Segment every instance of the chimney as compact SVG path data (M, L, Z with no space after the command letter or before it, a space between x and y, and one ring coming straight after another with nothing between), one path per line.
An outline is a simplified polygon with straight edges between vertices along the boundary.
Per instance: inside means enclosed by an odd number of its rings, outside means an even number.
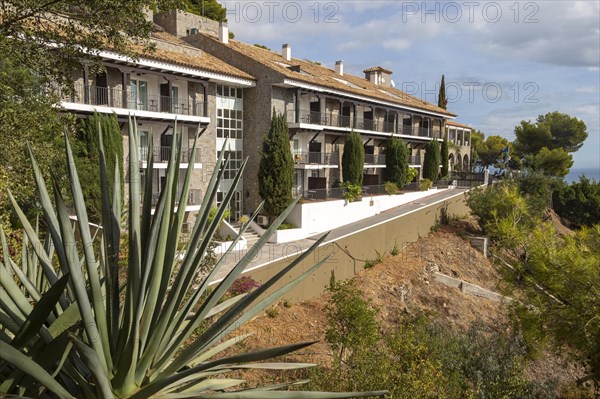
M229 36L228 26L226 22L219 22L219 40L221 43L228 44Z
M287 44L283 44L282 49L282 57L287 61L291 61L292 58L291 53L291 45Z
M341 76L345 75L344 74L343 60L337 60L335 64L335 69L336 73L340 75Z
M368 80L377 85L389 87L392 87L392 81L391 79L392 71L386 69L378 66L376 67L372 67L367 69L363 71L365 74L365 79Z

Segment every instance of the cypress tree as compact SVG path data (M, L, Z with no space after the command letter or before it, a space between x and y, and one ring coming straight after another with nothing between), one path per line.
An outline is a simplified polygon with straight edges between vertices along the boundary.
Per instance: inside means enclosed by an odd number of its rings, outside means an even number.
M438 98L438 105L440 108L447 109L447 104L448 102L446 97L445 82L445 78L443 74L442 76L441 83Z
M386 167L384 171L385 180L395 183L401 190L407 183L408 163L409 151L404 141L393 136L388 142L386 152Z
M346 139L342 157L342 169L343 181L362 186L363 179L364 159L364 148L360 134L352 130Z
M94 114L86 119L81 119L72 144L75 161L89 215L91 221L96 222L101 219L102 207L102 197L100 185L99 154L99 144L100 126L105 153L110 194L111 196L114 177L114 166L116 161L118 168L120 180L123 183L123 145L120 126L115 115Z
M440 148L438 142L434 138L427 146L425 150L425 154L423 166L423 177L432 181L438 180L437 179L439 173L440 157Z
M442 142L440 158L442 164L441 171L441 177L445 177L448 176L449 172L448 162L449 152L448 142L447 137L444 137L444 141Z
M261 198L265 201L264 210L269 216L276 216L285 210L292 200L292 191L294 172L293 160L289 140L289 133L286 119L283 114L278 114L273 110L271 125L269 132L264 136L263 141L262 155L258 171L259 191Z

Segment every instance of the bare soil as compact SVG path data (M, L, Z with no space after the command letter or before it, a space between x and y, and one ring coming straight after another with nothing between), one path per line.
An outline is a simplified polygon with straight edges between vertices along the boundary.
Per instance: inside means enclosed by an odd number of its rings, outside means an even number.
M466 330L475 321L481 322L488 327L507 330L511 327L508 305L462 293L459 289L450 288L435 282L431 274L437 271L498 292L502 292L502 280L497 266L468 244L467 239L471 236L481 234L475 220L471 218L453 222L407 246L396 256L388 255L383 262L361 272L355 278L357 285L378 311L378 318L384 331L393 331L401 322L409 317L423 313L428 314L436 322L455 330ZM241 344L243 349L248 351L305 341L319 341L303 351L287 356L286 361L308 362L326 366L332 363L331 349L325 341L327 321L323 308L329 298L329 294L325 293L321 296L298 304L278 303L265 314L250 321L238 333L255 333ZM555 378L561 384L571 384L581 376L580 370L571 365L558 354L543 353L531 366L527 374ZM277 375L258 371L245 372L245 377L258 383L271 383Z

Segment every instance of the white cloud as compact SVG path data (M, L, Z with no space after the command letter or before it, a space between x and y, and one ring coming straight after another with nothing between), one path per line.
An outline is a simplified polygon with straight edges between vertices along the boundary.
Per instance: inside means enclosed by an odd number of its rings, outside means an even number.
M575 90L576 92L581 93L598 93L600 92L600 88L596 86L583 86L585 87L580 87Z
M382 45L386 48L396 50L403 50L409 48L411 45L411 41L410 41L406 39L389 39L384 41L383 41Z

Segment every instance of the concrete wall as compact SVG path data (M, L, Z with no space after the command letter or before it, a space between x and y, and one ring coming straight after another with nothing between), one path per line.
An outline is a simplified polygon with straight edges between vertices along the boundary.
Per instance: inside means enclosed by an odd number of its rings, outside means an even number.
M448 215L464 215L468 213L469 209L464 202L464 192L445 201L431 205L427 207L345 237L328 242L317 249L286 276L279 281L273 289L276 289L289 282L306 271L317 262L331 256L319 269L287 293L284 297L293 302L301 301L318 296L323 292L329 284L331 274L333 270L336 280L350 279L364 268L365 260L371 260L378 257L377 253L386 254L396 245L400 248L428 234L432 226L436 225L440 219L442 210L445 208ZM255 255L263 260L277 259L285 255L288 259L280 259L262 267L248 270L245 274L251 276L259 282L265 282L293 260L299 254L299 249L296 243L290 243L270 247Z

